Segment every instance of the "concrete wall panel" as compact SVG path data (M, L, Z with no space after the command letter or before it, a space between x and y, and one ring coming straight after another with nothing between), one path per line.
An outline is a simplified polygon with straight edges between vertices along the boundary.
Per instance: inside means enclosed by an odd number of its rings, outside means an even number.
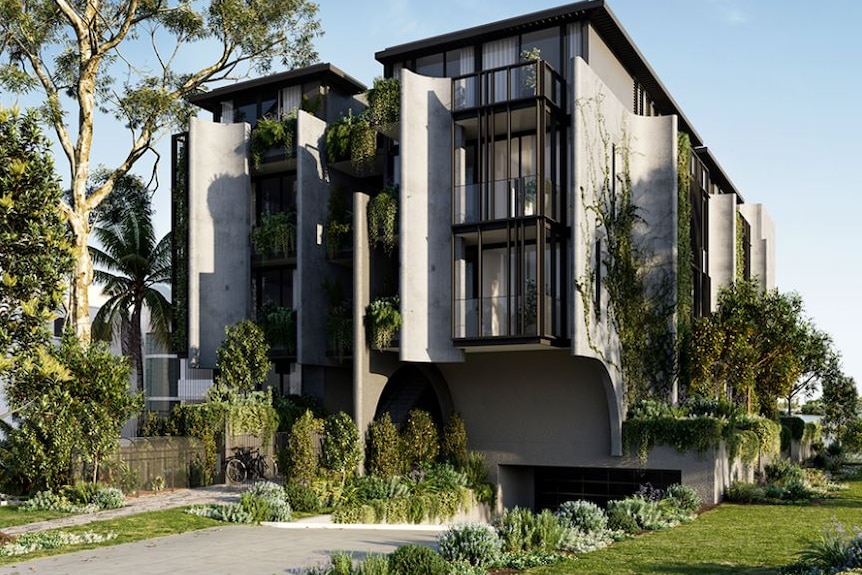
M462 360L462 353L452 346L451 242L452 148L451 81L447 78L429 78L404 70L401 75L402 104L401 141L401 180L400 229L401 263L400 276L403 323L401 330L400 352L402 361L429 362L450 362Z
M708 271L711 281L710 310L714 312L717 308L718 292L723 288L730 286L735 281L737 265L742 263L737 261L736 240L737 229L736 210L737 194L731 194L709 195L709 262Z
M588 28L588 53L586 57L592 70L597 74L602 81L628 111L633 112L634 98L634 80L591 25Z
M202 367L215 367L215 352L224 337L225 326L250 317L251 299L249 276L250 268L251 185L249 175L247 151L250 127L246 124L221 124L192 119L189 134L189 358Z
M739 208L741 214L751 226L751 276L758 278L761 289L774 289L776 285L775 258L775 229L773 221L762 204L743 204Z

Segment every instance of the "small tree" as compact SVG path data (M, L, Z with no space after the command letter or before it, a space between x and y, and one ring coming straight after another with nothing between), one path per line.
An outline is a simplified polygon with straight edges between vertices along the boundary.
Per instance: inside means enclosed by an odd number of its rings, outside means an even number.
M324 436L322 444L322 462L325 467L340 474L342 479L342 486L346 483L347 478L353 474L362 459L362 451L357 427L350 416L343 412L339 412L326 418L324 425Z
M390 414L386 412L377 419L370 423L367 431L366 470L372 475L382 477L391 477L401 474L404 468L398 432L392 421Z
M266 380L270 367L270 361L268 357L269 349L263 330L250 320L243 320L226 328L226 337L216 351L218 375L216 382L219 388L244 394L260 389Z
M466 467L468 460L467 433L464 421L460 415L455 413L447 420L443 430L441 445L441 455L444 460L450 463L457 468L462 469Z
M291 482L295 482L309 485L318 476L319 464L316 442L319 434L323 428L321 420L315 418L312 412L308 410L294 423L288 438L287 454L288 468L286 472Z
M839 443L843 441L846 432L858 418L857 408L858 392L853 378L839 372L823 381L822 396L824 411L824 427Z
M410 466L424 466L434 463L440 451L439 431L435 422L428 412L416 409L410 412L401 432L404 461Z
M15 464L36 489L45 488L54 489L71 481L72 466L77 456L92 467L92 480L96 481L101 463L117 449L120 431L125 422L142 407L142 396L129 394L129 366L125 358L114 356L105 344L95 344L86 348L70 333L66 333L60 347L49 346L41 351L36 359L25 362L14 389L14 401L19 402L24 398L33 398L21 409L19 426L10 438Z

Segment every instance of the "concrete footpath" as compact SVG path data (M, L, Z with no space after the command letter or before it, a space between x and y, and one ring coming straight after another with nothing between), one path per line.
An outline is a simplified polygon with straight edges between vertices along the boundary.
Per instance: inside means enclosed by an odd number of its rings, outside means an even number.
M253 575L300 574L311 568L326 564L332 551L347 551L358 561L370 553L386 554L405 544L436 546L436 540L443 528L439 526L365 526L357 525L343 526L332 524L326 515L289 523L279 523L262 526L227 525L181 534L27 561L24 557L17 563L0 567L0 575L115 575L119 573L154 575ZM224 486L214 486L205 488L179 490L130 498L124 508L0 529L7 534L18 534L77 525L139 513L203 503L227 503L237 501L243 489Z

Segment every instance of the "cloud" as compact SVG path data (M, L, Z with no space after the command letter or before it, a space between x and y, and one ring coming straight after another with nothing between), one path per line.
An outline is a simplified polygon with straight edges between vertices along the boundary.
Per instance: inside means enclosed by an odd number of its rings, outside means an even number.
M741 25L749 23L751 19L750 15L743 9L738 4L736 0L708 0L714 13L722 20L727 23L734 25Z

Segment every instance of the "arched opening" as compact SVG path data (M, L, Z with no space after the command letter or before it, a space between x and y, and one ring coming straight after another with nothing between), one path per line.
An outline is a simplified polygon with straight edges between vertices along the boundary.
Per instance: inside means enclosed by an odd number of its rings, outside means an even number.
M451 396L446 383L442 376L434 366L426 365L407 364L398 368L388 380L382 392L376 408L374 420L388 412L394 424L400 428L406 421L410 410L420 409L428 412L437 424L441 426L445 420L453 411Z

